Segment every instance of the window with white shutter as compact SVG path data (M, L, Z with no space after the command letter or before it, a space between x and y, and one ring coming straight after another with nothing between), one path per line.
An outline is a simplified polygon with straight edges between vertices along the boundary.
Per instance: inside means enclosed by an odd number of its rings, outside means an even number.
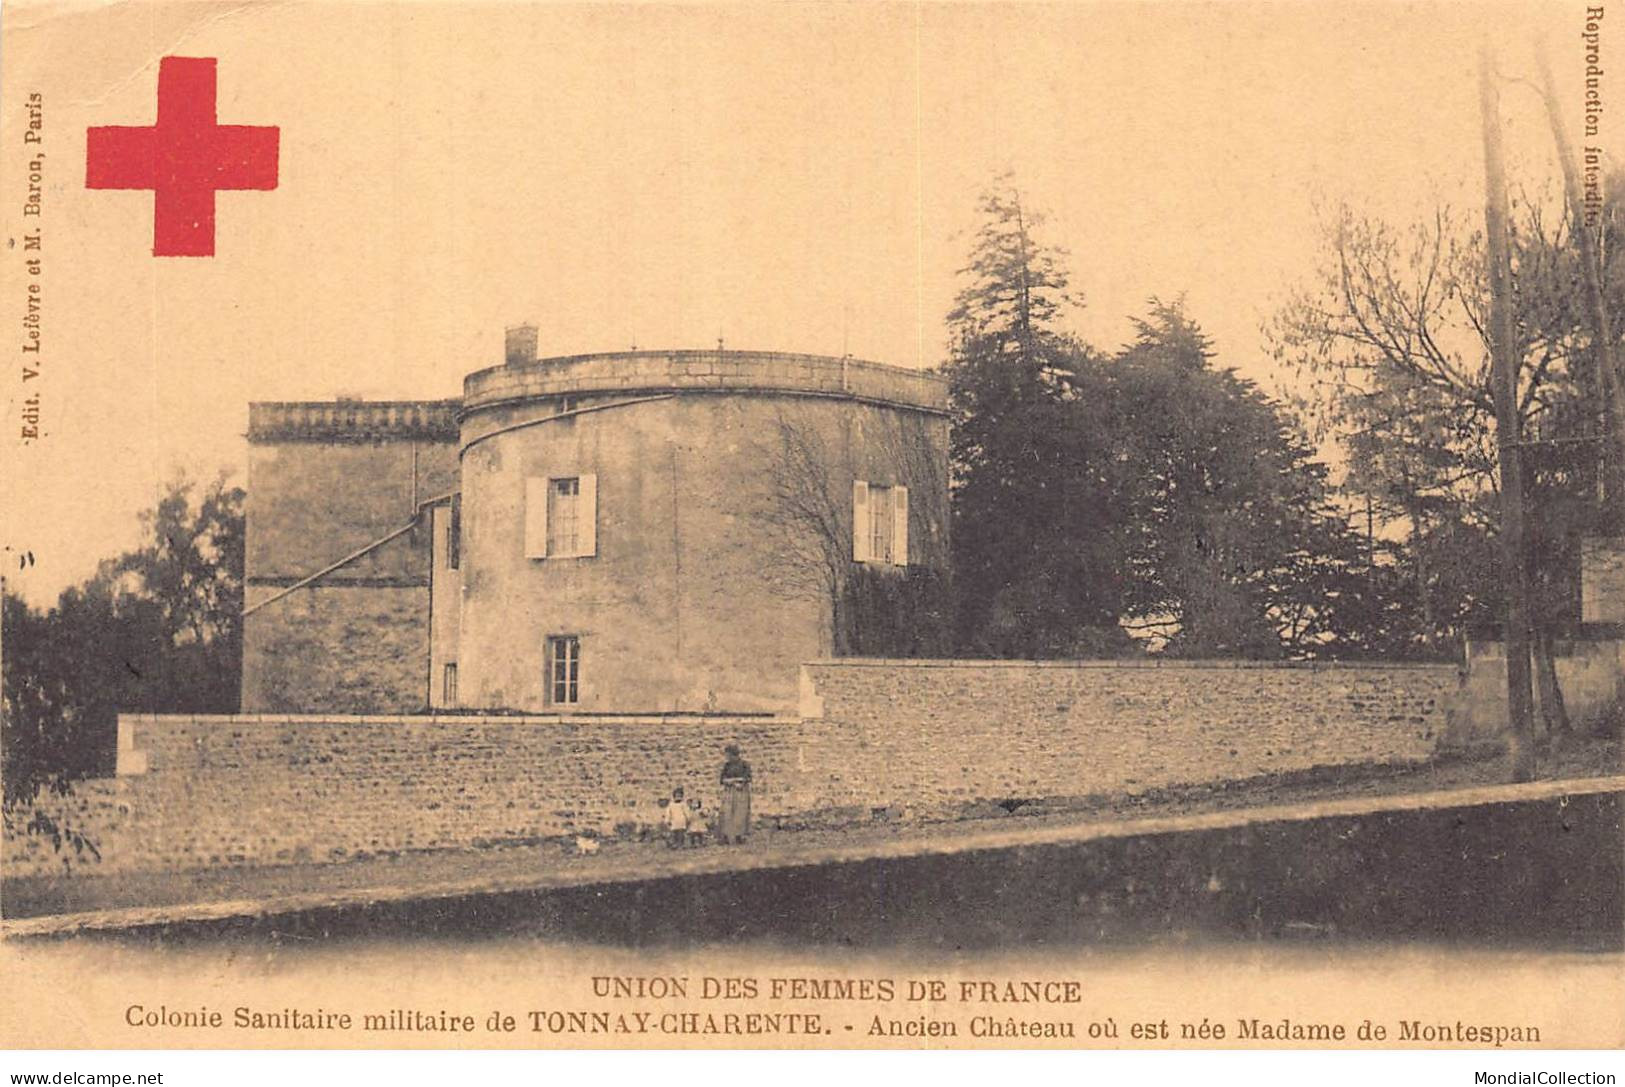
M892 488L871 485L869 491L870 531L869 557L872 562L886 564L891 563L893 523L892 508Z
M909 561L909 532L908 490L905 486L899 485L891 488L891 502L893 522L891 552L892 562L899 566L907 566Z
M902 566L908 564L908 492L905 486L885 486L858 480L854 485L854 526L853 561Z
M524 521L524 551L526 558L546 558L548 553L548 528L549 480L544 477L526 478Z
M579 477L577 545L575 553L578 557L588 557L596 555L596 510L597 488L595 474L584 474Z
M865 562L870 560L871 522L869 507L870 502L869 485L864 481L854 481L853 488L853 559L857 562Z

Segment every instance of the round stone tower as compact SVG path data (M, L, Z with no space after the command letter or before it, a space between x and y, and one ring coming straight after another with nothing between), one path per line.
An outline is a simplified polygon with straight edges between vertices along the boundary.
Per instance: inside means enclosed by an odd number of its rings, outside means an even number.
M937 375L841 358L746 351L643 351L536 359L531 335L509 335L507 364L469 375L460 412L461 580L458 701L465 707L554 712L741 712L784 709L795 704L799 663L832 652L835 580L855 562L901 578L912 567L945 568L947 561L947 427L945 382Z

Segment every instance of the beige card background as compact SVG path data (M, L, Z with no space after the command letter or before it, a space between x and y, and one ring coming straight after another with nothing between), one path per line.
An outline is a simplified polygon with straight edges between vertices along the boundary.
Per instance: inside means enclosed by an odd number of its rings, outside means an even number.
M8 4L4 14L0 200L8 241L2 267L12 365L6 376L5 544L38 558L11 586L39 606L136 538L135 516L178 465L202 476L242 463L249 400L453 396L464 373L498 360L503 324L536 319L544 354L715 343L935 365L979 186L1007 167L1052 214L1051 237L1073 250L1085 338L1115 346L1148 296L1184 293L1228 364L1274 388L1257 326L1314 259L1314 202L1349 197L1396 219L1443 200L1474 207L1482 192L1474 63L1486 32L1510 67L1532 72L1531 41L1548 35L1559 85L1578 103L1584 5L990 4L611 6L330 3ZM667 1045L867 1045L870 1017L969 1017L963 1003L597 999L593 975L712 977L942 980L1076 979L1078 1003L1029 1015L1115 1024L1119 1034L1067 1045L1233 1045L1238 1017L1340 1022L1349 1029L1410 1019L1538 1025L1543 1046L1616 1046L1625 1041L1625 963L1617 956L1386 946L1253 945L874 954L805 947L708 947L644 952L533 941L408 942L382 933L366 944L204 943L169 949L98 940L0 945L6 992L0 1040L9 1045L136 1047ZM157 65L163 55L218 56L220 121L281 126L281 178L275 192L221 194L214 259L153 259L151 194L84 189L86 126L152 123ZM520 1019L517 1031L390 1036L145 1029L126 1025L128 1007L370 1010L378 1003ZM597 1036L526 1030L530 1011L810 1011L830 1033L762 1038ZM45 234L41 438L18 442L21 267L12 240L36 224ZM1554 175L1537 99L1506 92L1512 172ZM43 213L25 224L27 97L43 100ZM1227 1040L1180 1040L1178 1023L1227 1025ZM1167 1020L1173 1038L1132 1039L1130 1025ZM1621 146L1610 100L1603 146Z

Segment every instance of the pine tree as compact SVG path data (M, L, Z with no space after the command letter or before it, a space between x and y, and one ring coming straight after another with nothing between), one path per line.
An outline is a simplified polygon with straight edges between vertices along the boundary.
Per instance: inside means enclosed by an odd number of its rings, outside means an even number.
M1081 427L1076 391L1083 373L1099 364L1059 323L1066 312L1082 304L1070 289L1065 251L1037 239L1045 218L1029 206L1007 176L1001 178L979 198L981 220L968 264L959 272L966 282L948 315L952 354L947 365L954 422L952 441L955 573L960 593L959 637L966 651L1001 656L1052 656L1068 652L1081 630L1103 627L1116 639L1116 601L1099 590L1116 582L1113 566L1094 546L1089 520L1100 516L1106 503L1075 466L1101 461L1103 452L1084 448L1099 432Z

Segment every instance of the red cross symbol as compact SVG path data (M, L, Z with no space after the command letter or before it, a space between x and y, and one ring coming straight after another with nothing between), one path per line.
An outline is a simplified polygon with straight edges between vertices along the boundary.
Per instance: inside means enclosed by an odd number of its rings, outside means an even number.
M215 193L219 190L273 190L278 182L279 128L216 124L216 58L163 57L159 67L157 124L149 127L104 126L87 129L87 187L91 189L154 189L154 256L213 256L215 235Z

